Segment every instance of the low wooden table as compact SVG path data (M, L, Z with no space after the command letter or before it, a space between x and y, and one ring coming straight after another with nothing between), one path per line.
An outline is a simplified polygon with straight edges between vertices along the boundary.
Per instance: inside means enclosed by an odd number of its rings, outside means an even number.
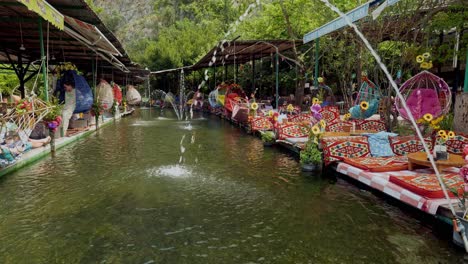
M449 158L446 160L438 160L436 161L436 165L439 171L440 172L445 169L451 167L460 167L466 164L462 156L453 154L449 154ZM427 155L426 152L416 152L418 153L414 153L408 154L408 166L409 170L413 170L414 169L414 165L419 165L428 167L432 167Z
M364 130L356 130L353 132L325 132L323 133L323 137L336 137L353 136L360 136L364 134L372 134L376 133L376 131Z

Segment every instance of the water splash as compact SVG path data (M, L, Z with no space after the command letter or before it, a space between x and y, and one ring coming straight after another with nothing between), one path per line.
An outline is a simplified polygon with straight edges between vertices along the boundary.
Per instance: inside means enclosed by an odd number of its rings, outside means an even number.
M177 165L173 165L163 166L158 168L152 169L149 170L149 175L153 177L161 177L180 178L187 178L191 176L192 175L192 171L188 168L185 166L178 164Z
M445 197L454 216L455 214L455 210L452 203L445 185L442 179L438 168L437 167L433 156L428 153L432 153L431 152L419 128L413 115L408 106L404 97L400 92L398 87L389 71L386 66L382 61L380 57L364 35L350 19L347 15L340 11L337 7L333 5L327 0L319 0L322 2L333 11L343 18L348 25L353 28L353 29L363 42L367 48L373 56L380 67L386 76L399 99L401 100L403 108L407 112L411 123L415 129L418 137L422 144L425 152L429 154L428 157L433 169L434 169L436 175Z

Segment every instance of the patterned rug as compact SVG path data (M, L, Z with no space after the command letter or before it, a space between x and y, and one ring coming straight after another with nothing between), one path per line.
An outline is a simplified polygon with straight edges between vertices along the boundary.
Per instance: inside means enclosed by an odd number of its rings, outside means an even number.
M420 173L416 175L400 176L390 175L389 181L395 184L416 194L429 198L437 199L438 198L444 198L444 194L435 174ZM443 173L442 176L444 182L448 189L453 189L457 190L461 188L464 184L461 178L458 173ZM450 190L448 194L452 197L455 197Z
M353 158L344 158L344 162L358 168L371 172L380 172L399 171L408 169L408 162L407 157L403 156L395 156L393 157L375 157Z

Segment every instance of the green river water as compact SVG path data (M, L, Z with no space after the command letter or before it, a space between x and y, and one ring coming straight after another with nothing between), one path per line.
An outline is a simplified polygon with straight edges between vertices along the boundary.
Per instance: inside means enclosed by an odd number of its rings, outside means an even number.
M449 238L436 235L431 226L420 222L399 207L391 204L342 180L335 181L302 175L297 161L286 153L274 148L265 149L260 140L215 117L195 118L190 131L185 122L176 121L170 112L163 114L158 111L141 110L132 117L123 119L102 129L96 134L58 151L55 157L48 157L0 180L0 263L201 263L462 263L464 258L463 252L450 244ZM183 164L178 166L181 152L180 140L185 133Z

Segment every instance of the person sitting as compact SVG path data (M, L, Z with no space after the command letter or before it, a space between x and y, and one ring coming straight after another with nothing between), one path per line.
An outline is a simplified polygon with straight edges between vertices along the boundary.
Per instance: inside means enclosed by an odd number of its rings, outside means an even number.
M76 107L76 94L74 86L75 86L74 80L71 76L70 78L66 78L63 83L64 88L65 92L65 101L64 106L62 111L63 127L63 128L65 132L65 136L68 136L67 129L68 131L69 122L72 117Z

